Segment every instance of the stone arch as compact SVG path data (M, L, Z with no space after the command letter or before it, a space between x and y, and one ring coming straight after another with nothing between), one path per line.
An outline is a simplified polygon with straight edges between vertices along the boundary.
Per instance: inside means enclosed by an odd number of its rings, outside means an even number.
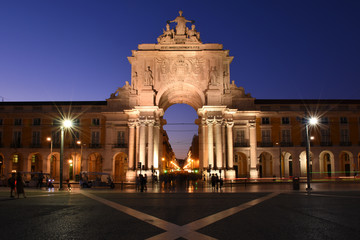
M330 151L328 150L324 150L326 151L322 151L319 156L319 161L320 173L322 177L330 177L334 176L335 168L334 154Z
M121 182L125 181L126 177L126 173L128 169L128 158L127 154L126 154L122 152L115 154L113 158L113 176L114 182Z
M259 172L259 176L260 178L267 177L273 177L273 164L272 155L268 152L262 152L259 156L259 164L258 168Z
M77 152L72 152L70 156L70 158L72 161L72 167L69 163L70 170L69 168L70 179L76 179L77 174L79 178L80 174L81 168L81 154Z
M0 155L0 160L2 163L0 167L0 176L1 178L4 174L5 162L5 158L3 154L1 152Z
M156 96L156 105L165 110L171 106L178 103L186 104L192 107L196 110L200 108L205 105L205 96L201 90L195 86L191 84L183 82L176 82L165 87L159 90Z
M236 177L241 177L239 178L247 177L248 175L248 158L245 153L240 152L236 152L234 157L235 161L234 162L234 166Z
M100 153L95 152L95 153L90 154L88 158L88 171L91 172L102 172L102 157Z
M24 171L24 163L22 154L21 154L17 152L12 154L11 153L10 160L11 170L14 171Z
M49 166L48 171L50 174L51 178L59 179L60 165L60 154L57 152L51 152L53 153L48 155L48 160Z
M306 151L302 151L299 156L300 166L300 176L302 177L306 177L307 175L307 164ZM314 157L312 152L310 152L310 174L312 177L312 161L313 157Z
M41 154L40 154L37 152L33 153L30 153L28 156L28 168L30 171L31 172L38 172L43 171L43 160Z
M352 171L353 171L353 167L354 163L353 155L351 152L347 151L342 151L339 155L339 159L340 175L346 176L350 176Z
M285 177L292 177L294 175L293 164L292 154L289 152L284 151L284 152L281 153L281 164L282 176Z

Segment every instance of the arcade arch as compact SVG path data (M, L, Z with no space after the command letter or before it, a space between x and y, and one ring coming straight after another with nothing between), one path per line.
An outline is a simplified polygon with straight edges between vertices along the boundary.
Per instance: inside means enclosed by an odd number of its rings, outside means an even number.
M42 156L38 153L30 153L28 157L28 166L30 166L30 172L38 172L43 171L43 165Z
M268 152L262 152L259 157L259 167L258 165L259 176L260 178L267 177L273 177L273 164L272 155Z
M334 154L330 151L326 150L321 152L319 157L320 173L322 177L330 177L334 176L335 168Z
M126 173L128 169L127 154L121 152L114 155L113 160L113 181L116 182L124 182L126 179Z
M352 171L353 171L352 167L354 163L353 156L351 152L346 151L342 151L339 156L340 164L340 175L345 176L350 176Z
M306 177L307 175L307 164L306 151L302 151L299 156L300 166L300 176L302 177ZM310 154L310 176L312 176L312 168L313 160L312 162L313 157L313 153L311 151Z
M287 152L282 152L281 155L281 164L282 176L288 178L288 177L292 177L294 173L293 172L293 164L292 157L291 153Z
M97 153L93 153L89 155L88 160L88 171L91 172L102 172L102 158L101 154Z
M248 177L248 160L247 162L248 157L243 153L241 152L236 152L234 158L234 168L237 179L239 176L239 178Z

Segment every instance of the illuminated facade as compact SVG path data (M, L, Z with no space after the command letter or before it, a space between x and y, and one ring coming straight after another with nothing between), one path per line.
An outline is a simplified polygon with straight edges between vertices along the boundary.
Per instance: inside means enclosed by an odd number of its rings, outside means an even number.
M12 171L36 172L41 170L49 173L56 178L59 176L59 126L57 120L63 115L70 114L75 121L75 128L66 134L64 174L65 178L72 178L81 171L108 172L114 176L115 181L134 180L139 166L150 175L152 170L161 173L175 157L168 143L168 139L162 128L166 122L163 118L164 113L171 105L179 103L188 104L198 112L198 168L201 173L217 172L228 178L243 177L255 178L305 176L306 168L304 126L301 119L307 114L317 114L321 119L321 125L311 130L314 137L311 148L311 166L314 178L353 175L359 168L360 138L360 100L259 100L246 93L242 87L238 87L230 79L230 64L233 59L221 44L205 44L201 42L199 33L193 24L190 29L182 13L173 21L177 25L172 29L168 23L156 44L140 44L128 59L131 64L131 81L115 91L106 101L86 102L0 102L0 157L3 162L1 169L3 175L7 176ZM46 138L51 136L52 141L48 142Z

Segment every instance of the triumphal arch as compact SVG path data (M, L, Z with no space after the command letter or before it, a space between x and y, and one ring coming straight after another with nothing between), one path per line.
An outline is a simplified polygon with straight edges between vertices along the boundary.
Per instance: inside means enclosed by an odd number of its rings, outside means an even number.
M250 176L257 176L256 165L256 145L255 116L254 107L254 100L250 95L245 93L243 87L237 87L230 77L230 65L233 59L228 50L224 50L222 44L203 43L193 21L186 19L180 10L178 17L171 21L167 21L162 35L158 36L156 44L140 44L128 59L131 64L131 82L120 88L107 99L110 111L107 115L107 125L119 118L116 109L125 109L129 129L128 178L133 177L139 164L146 169L158 170L160 162L162 137L160 131L162 124L167 123L162 118L164 113L171 105L180 103L189 105L197 111L198 117L196 123L199 127L199 155L200 169L205 173L210 170L221 173L227 177L234 177L235 173L233 169L233 130L234 124L249 127L250 157ZM245 110L247 114L237 114Z

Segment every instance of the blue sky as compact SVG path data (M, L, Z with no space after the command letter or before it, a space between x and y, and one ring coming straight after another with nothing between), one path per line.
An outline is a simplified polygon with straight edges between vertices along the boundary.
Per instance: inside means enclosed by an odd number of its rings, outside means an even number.
M222 43L234 58L231 68L230 78L257 99L359 99L360 81L360 1L346 1L317 0L293 1L289 0L277 1L262 0L236 1L134 1L44 0L19 1L1 0L0 6L0 96L6 101L60 101L105 100L110 94L130 80L130 65L126 59L140 43L155 43L167 21L174 19L181 8L186 19L193 19L204 43ZM197 115L190 107L175 105L166 112L167 122L179 122L179 115L175 112L185 111L189 119L181 119L182 122L193 122ZM189 133L190 139L184 146L188 149L193 133L184 131Z

